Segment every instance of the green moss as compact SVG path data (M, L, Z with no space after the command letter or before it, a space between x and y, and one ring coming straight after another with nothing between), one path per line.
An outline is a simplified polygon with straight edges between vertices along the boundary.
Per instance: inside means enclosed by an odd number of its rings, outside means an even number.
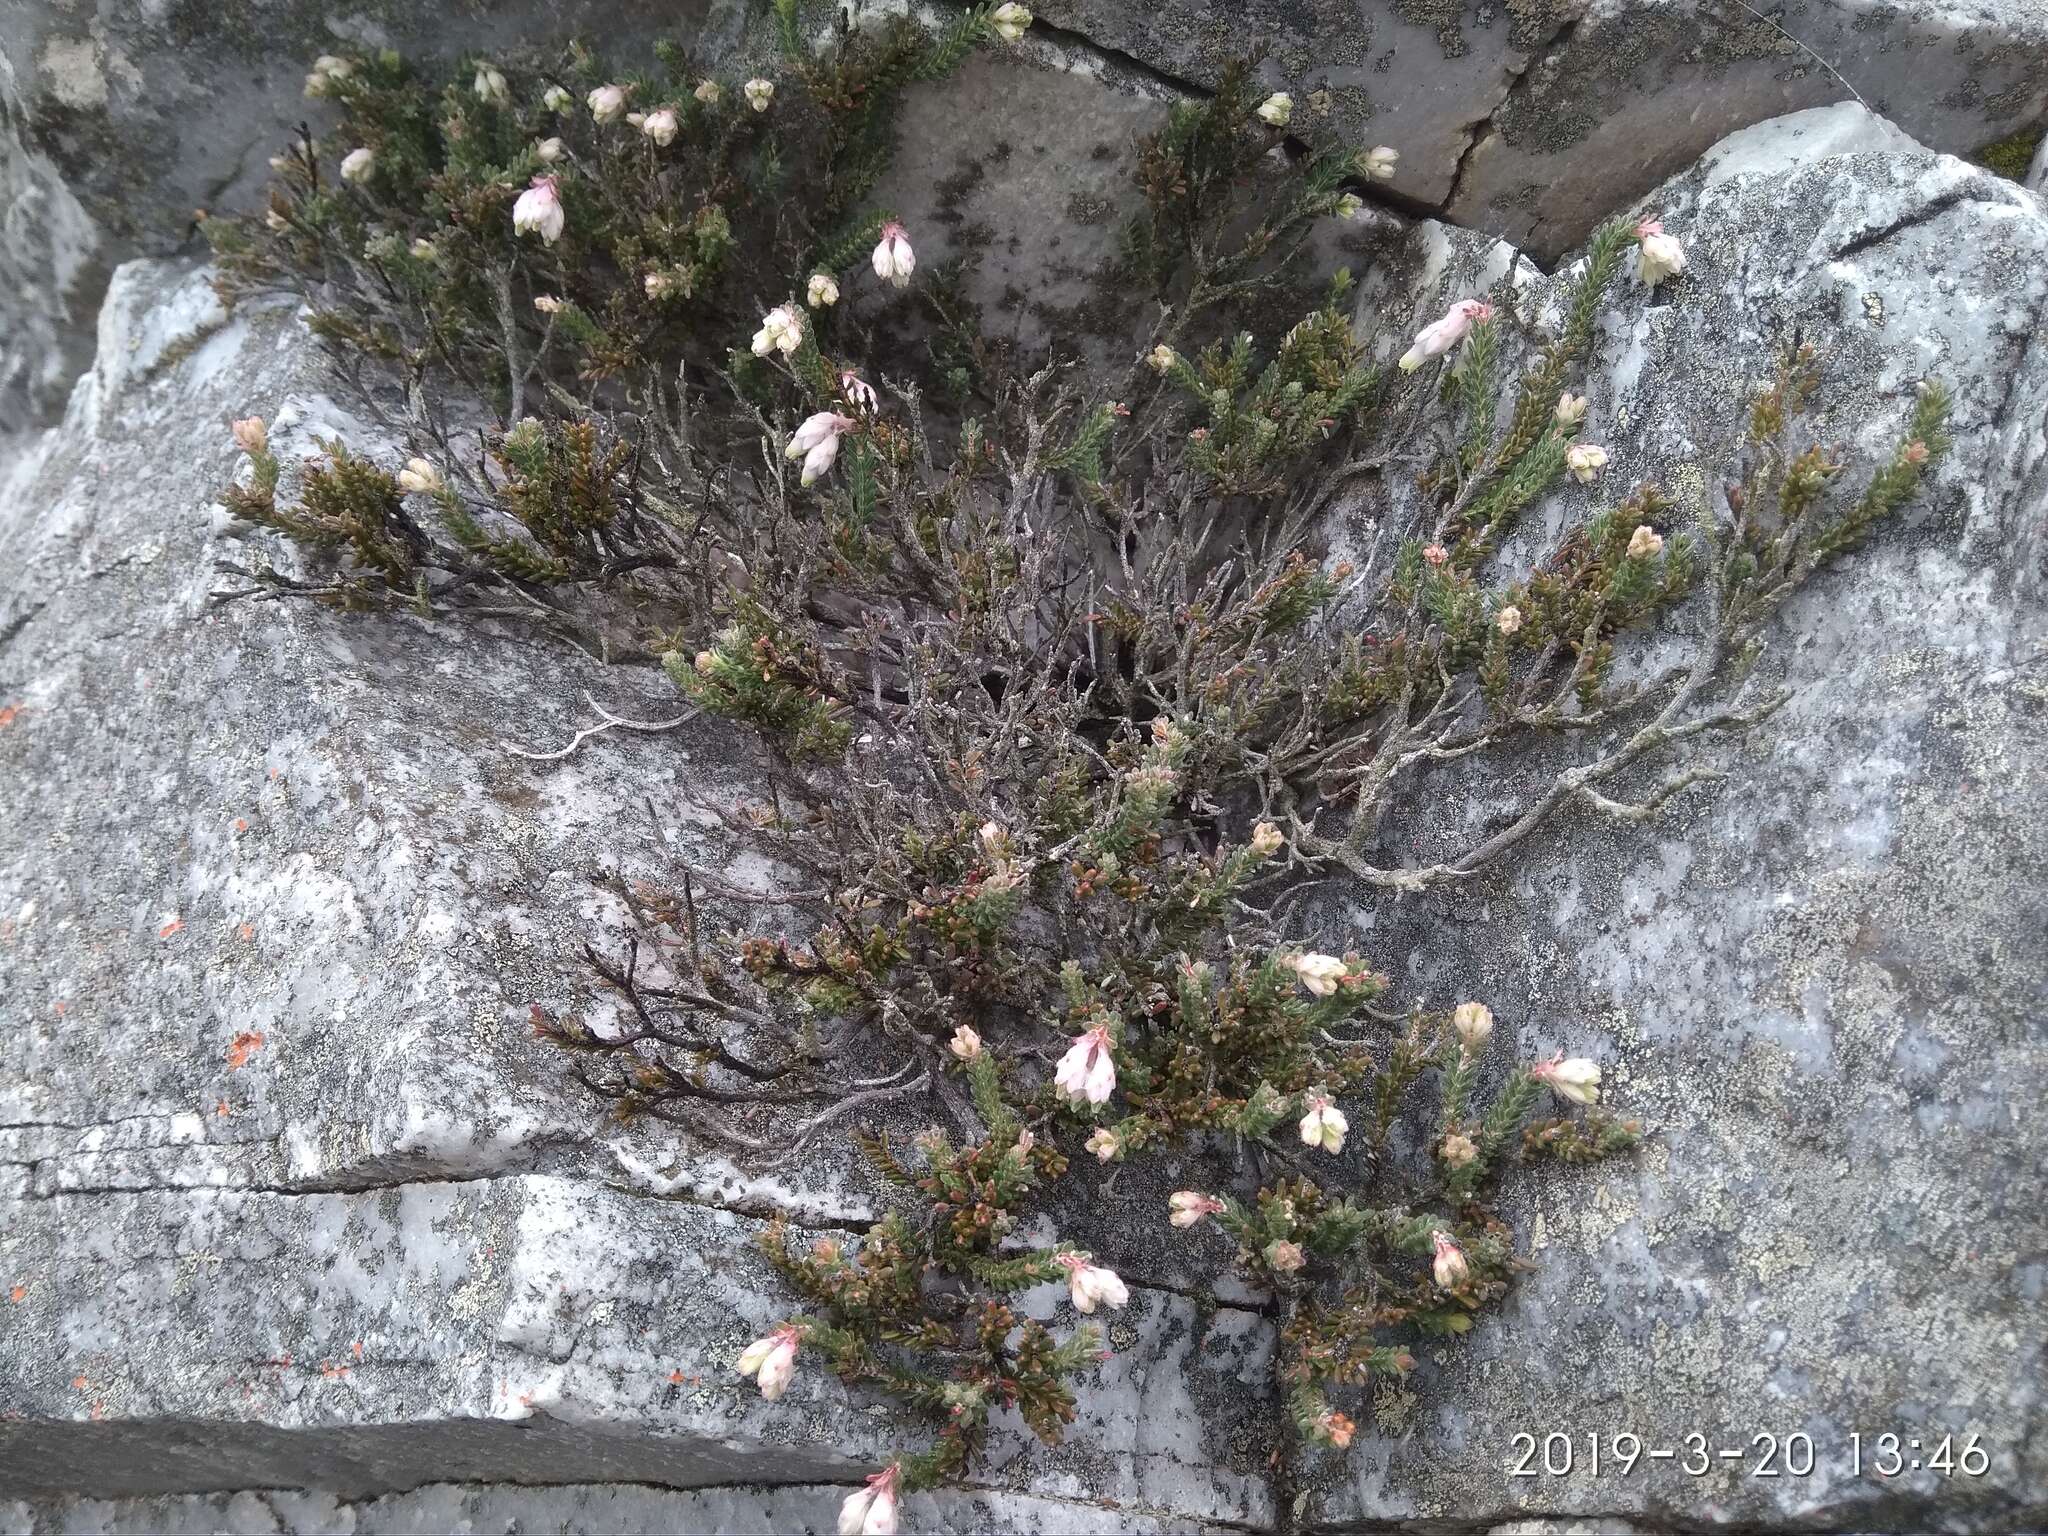
M2029 127L1975 149L1970 156L1972 160L1999 175L2014 181L2021 181L2028 172L2037 149L2048 134L2048 124Z

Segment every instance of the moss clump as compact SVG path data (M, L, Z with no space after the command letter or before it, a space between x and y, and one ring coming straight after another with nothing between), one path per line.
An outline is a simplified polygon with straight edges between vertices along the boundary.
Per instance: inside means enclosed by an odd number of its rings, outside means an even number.
M2044 137L2048 137L2048 123L2022 129L2003 138L1979 147L1970 154L1972 160L1999 175L2015 182L2023 180Z

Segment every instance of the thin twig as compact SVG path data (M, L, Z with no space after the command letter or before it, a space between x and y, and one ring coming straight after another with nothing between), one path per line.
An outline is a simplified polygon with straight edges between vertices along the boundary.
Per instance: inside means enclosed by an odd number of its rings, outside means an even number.
M1835 78L1866 111L1871 110L1863 97L1830 61L1770 17L1757 10L1744 0L1727 0L1799 48Z
M583 696L590 708L603 717L600 724L579 730L568 745L553 752L535 752L507 744L504 748L508 753L534 762L545 762L561 760L575 753L586 740L617 727L648 733L656 733L676 729L697 717L701 710L693 709L668 721L643 721L617 716L599 705L587 691Z

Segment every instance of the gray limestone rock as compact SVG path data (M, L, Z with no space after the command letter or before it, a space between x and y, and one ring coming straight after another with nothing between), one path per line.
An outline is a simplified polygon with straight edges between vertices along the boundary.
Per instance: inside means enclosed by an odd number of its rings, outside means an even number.
M752 761L741 732L698 721L650 754L608 737L549 765L510 755L568 741L585 693L643 719L675 712L672 688L525 635L404 620L355 624L318 608L207 601L236 582L214 564L285 556L208 511L235 462L225 421L256 410L288 462L330 434L392 462L401 454L377 424L336 404L315 346L288 308L224 311L201 275L141 262L117 271L100 318L100 355L59 426L15 467L0 499L0 773L0 946L11 1021L0 1057L0 1256L8 1365L0 1374L0 1490L104 1494L310 1484L363 1496L453 1477L704 1484L857 1478L889 1445L889 1426L816 1378L770 1413L729 1368L739 1349L790 1303L751 1245L765 1217L860 1225L874 1205L835 1147L773 1175L745 1175L660 1129L609 1129L526 1028L530 1003L605 1015L576 949L617 923L616 883L655 876L678 849L745 870L709 845L710 804L739 797ZM1271 1429L1255 1392L1271 1342L1254 1313L1144 1291L1111 1333L1116 1354L1068 1452L1018 1447L1002 1476L1048 1495L1256 1523L1271 1513L1252 1445Z
M326 110L303 97L303 77L314 56L340 48L395 48L420 56L557 44L575 36L603 36L622 47L645 46L680 24L715 54L732 49L745 23L736 0L691 0L683 6L490 0L457 8L407 6L383 0L339 11L254 4L81 6L66 0L14 0L0 29L0 433L21 429L62 405L77 364L90 358L91 316L112 265L138 253L204 252L195 221L206 211L251 207L260 196L269 157L302 120L320 126Z
M1791 110L1858 94L1933 148L1964 154L2048 118L2048 15L2030 0L1872 5L1865 0L1794 0L1760 15L1733 0L1249 0L1171 0L1143 7L1120 0L1046 0L1028 53L1079 72L1071 84L1044 83L1015 114L1013 76L981 71L923 99L906 142L957 182L947 237L985 230L991 294L1005 296L1009 271L1031 274L1012 309L1046 305L1036 282L1045 269L1096 263L1111 197L1093 151L1105 126L1143 116L1147 101L1208 87L1225 59L1267 47L1266 77L1301 94L1304 124L1326 110L1341 133L1402 150L1395 200L1519 242L1546 263L1577 245L1600 218L1682 168L1725 133ZM692 0L683 7L491 0L455 9L373 4L334 14L237 4L81 8L67 0L17 0L0 40L0 380L0 433L57 405L89 342L88 317L110 265L132 254L197 250L197 212L249 206L260 190L266 158L294 125L324 114L299 94L308 61L337 47L393 47L418 57L551 47L578 35L625 52L679 34L713 64L753 54L755 14L737 0ZM1005 144L1031 160L1065 217L1058 226L977 199L971 171ZM835 7L812 0L806 16L823 28Z
M618 934L617 881L658 876L677 853L727 861L705 807L744 792L753 766L742 733L696 721L660 741L603 737L552 765L519 760L589 723L580 695L649 719L674 710L667 687L528 634L253 601L211 606L217 562L289 557L214 520L213 493L236 468L227 418L261 411L292 460L329 432L390 461L401 447L365 406L346 405L289 309L223 310L199 276L141 263L114 275L94 369L0 494L0 1335L0 1498L0 1527L90 1529L828 1528L837 1499L889 1442L889 1424L813 1372L771 1413L727 1369L738 1345L787 1305L749 1241L777 1211L812 1229L861 1224L876 1195L836 1153L748 1175L660 1130L603 1127L524 1029L528 1003L603 1011L574 948ZM1352 1458L1310 1465L1302 1518L1335 1529L1417 1517L1463 1531L1784 1528L2020 1532L2048 1521L2039 1367L2044 969L2044 511L2048 511L2048 215L2037 198L1843 108L1739 133L1656 196L1694 261L1682 283L1616 307L1591 370L1595 431L1617 454L1605 486L1542 506L1548 525L1641 477L1710 497L1750 383L1792 325L1830 356L1826 430L1864 463L1887 448L1917 378L1935 372L1956 390L1958 446L1924 506L1797 600L1759 672L1798 691L1764 728L1715 750L1733 777L1641 829L1570 819L1498 874L1442 899L1332 903L1320 919L1427 995L1482 994L1528 1047L1600 1054L1619 1104L1657 1129L1637 1161L1540 1176L1514 1213L1538 1272L1460 1348L1362 1406ZM918 1530L1271 1527L1265 1320L1252 1305L1196 1306L1207 1274L1155 1249L1067 1449L1008 1443L983 1488L909 1505ZM1361 297L1394 333L1476 286L1516 290L1541 324L1551 285L1511 247L1424 224ZM1850 1434L1979 1443L1982 1475L1848 1476ZM1576 1437L1573 1473L1513 1478L1520 1432ZM1811 1437L1812 1473L1753 1477L1762 1434ZM1463 835L1418 806L1391 834L1422 859ZM1695 1480L1680 1465L1691 1432L1750 1458ZM1497 785L1482 815L1522 799L1549 768L1535 759ZM1618 1434L1677 1454L1614 1475Z
M1576 247L1602 218L1690 164L1713 142L1752 123L1856 94L1930 147L1962 155L2048 117L2048 14L2029 0L1983 0L1966 6L1806 0L1770 7L1682 0L1264 0L1171 0L1143 7L1112 0L1049 0L1035 8L1043 18L1194 87L1211 85L1224 62L1256 43L1270 48L1264 78L1292 90L1310 122L1309 92L1326 88L1334 124L1349 137L1390 144L1403 154L1392 191L1437 209L1452 222L1514 239L1545 264Z
M535 1487L449 1483L398 1494L349 1499L326 1492L265 1491L129 1500L83 1500L37 1506L0 1504L0 1536L445 1536L463 1533L546 1531L559 1536L776 1536L829 1530L843 1487L800 1485L775 1489L715 1488L691 1493L641 1485L606 1484ZM1129 1536L1221 1536L1222 1528L1060 1500L1005 1493L950 1493L912 1496L903 1506L906 1528L941 1536Z
M21 142L21 109L5 67L0 67L0 437L43 418L61 402L73 381L91 358L90 304L105 276L96 259L102 241L97 227L48 156L31 150Z
M1803 1519L1873 1530L2024 1531L2048 1519L2048 1414L2039 1367L2048 1327L2038 1296L2047 1143L2034 1108L2048 1064L2048 845L2040 812L2048 793L2048 359L2039 342L2048 295L2048 209L1979 168L1902 143L1894 128L1845 105L1798 114L1733 135L1654 197L1692 255L1683 281L1612 306L1589 371L1589 437L1615 454L1600 487L1554 495L1503 559L1528 561L1572 518L1648 479L1693 509L1718 502L1749 393L1794 330L1826 359L1820 428L1860 477L1895 444L1918 380L1936 376L1954 390L1956 450L1924 501L1791 603L1751 687L1789 686L1792 701L1750 735L1707 751L1728 781L1688 792L1647 828L1574 815L1512 863L1447 896L1356 902L1324 916L1417 995L1485 998L1529 1054L1564 1049L1604 1061L1611 1103L1655 1129L1635 1164L1540 1177L1516 1209L1535 1272L1506 1311L1406 1391L1377 1395L1372 1428L1318 1490L1318 1518L1455 1517L1515 1509L1775 1529ZM1512 819L1561 762L1536 756L1503 779L1425 797L1391 822L1384 859L1430 864ZM1419 315L1490 283L1517 287L1510 256L1459 231L1412 236ZM1520 300L1541 325L1553 286L1522 269ZM1933 1466L1943 1444L1982 1450L1976 1475ZM1899 1436L1898 1476L1874 1476L1872 1445ZM1633 1434L1645 1458L1624 1475L1614 1439ZM1712 1459L1702 1476L1685 1472L1692 1434ZM1648 657L1698 621L1681 611ZM1468 803L1477 809L1453 824L1428 807ZM1635 799L1657 772L1608 792Z

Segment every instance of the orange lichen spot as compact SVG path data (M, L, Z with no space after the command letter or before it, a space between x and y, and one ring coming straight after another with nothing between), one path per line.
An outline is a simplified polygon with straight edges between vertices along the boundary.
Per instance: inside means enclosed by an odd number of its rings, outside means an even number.
M352 1348L353 1354L356 1360L360 1361L363 1357L364 1353L364 1345L362 1341L358 1340L353 1343Z
M248 828L248 823L246 818L237 818L234 824L235 830L238 833L246 832Z
M62 1000L58 1000L53 1005L55 1014L60 1017L64 1016L67 1010L67 1003Z
M12 725L22 712L21 706L12 704L0 709L0 728Z
M74 1389L81 1391L87 1390L89 1385L88 1379L85 1376L81 1375L74 1378L71 1384Z
M179 931L185 926L183 918L173 918L159 929L159 939L167 938Z
M347 1376L350 1368L344 1365L337 1365L330 1361L322 1361L320 1368L323 1377L329 1379L339 1379Z
M684 1381L684 1376L680 1369L671 1370L667 1379L671 1384L676 1384L681 1385Z
M256 1050L260 1049L265 1041L265 1035L259 1031L245 1031L236 1035L230 1042L226 1058L230 1070L242 1068Z
M224 1099L217 1101L214 1111L217 1117L227 1117L230 1113L230 1108L228 1102Z
M253 940L254 934L253 925L245 922L239 926L240 937L246 942Z
M9 1296L10 1303L19 1304L23 1302L28 1292L28 1286L23 1283L17 1283L10 1289Z
M100 1401L95 1401L91 1406L89 1412L90 1420L99 1421L105 1417L105 1403Z

